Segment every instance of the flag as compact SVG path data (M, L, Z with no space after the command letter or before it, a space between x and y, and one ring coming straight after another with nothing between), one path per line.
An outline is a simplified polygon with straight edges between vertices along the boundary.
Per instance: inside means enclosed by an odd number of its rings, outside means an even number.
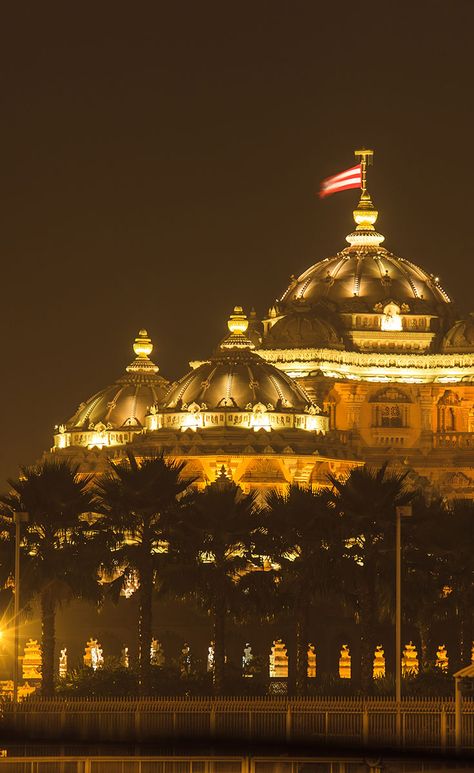
M355 166L348 169L338 174L328 178L322 181L319 196L322 198L343 190L361 187L361 165L360 163Z

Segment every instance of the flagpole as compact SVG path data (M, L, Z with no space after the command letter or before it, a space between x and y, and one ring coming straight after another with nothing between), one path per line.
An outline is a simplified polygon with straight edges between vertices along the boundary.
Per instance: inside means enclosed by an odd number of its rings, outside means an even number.
M353 152L356 158L360 159L361 169L361 198L364 197L367 192L367 184L366 180L367 170L367 166L373 164L373 159L374 151L371 149L360 149Z

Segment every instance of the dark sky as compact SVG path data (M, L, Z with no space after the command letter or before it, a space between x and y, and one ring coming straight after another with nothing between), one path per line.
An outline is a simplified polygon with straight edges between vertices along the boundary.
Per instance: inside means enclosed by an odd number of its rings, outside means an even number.
M234 304L254 305L261 314L285 287L289 277L344 246L357 196L352 190L320 202L315 194L321 179L354 163L353 149L361 145L376 148L375 162L368 183L380 212L379 225L389 248L439 275L444 286L466 309L472 307L472 271L474 99L472 41L474 2L470 0L391 2L269 2L39 3L35 1L3 4L0 22L0 232L2 280L0 336L3 360L0 484L23 463L32 463L51 442L52 426L69 416L80 401L118 377L132 357L130 345L139 327L146 326L153 337L162 374L175 378L185 372L189 359L207 355L224 332L227 315Z

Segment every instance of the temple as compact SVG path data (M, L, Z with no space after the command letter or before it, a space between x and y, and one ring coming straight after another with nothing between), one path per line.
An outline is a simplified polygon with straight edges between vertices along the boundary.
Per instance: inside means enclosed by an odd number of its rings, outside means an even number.
M328 472L344 477L355 464L388 462L407 470L413 481L446 497L474 497L474 316L462 316L435 276L414 263L389 251L376 227L378 213L365 186L365 180L346 246L334 255L314 263L299 277L292 276L288 287L261 320L236 306L228 322L228 334L205 362L192 362L190 371L170 385L150 358L153 347L146 331L142 329L134 343L135 358L122 377L81 404L72 417L56 427L52 452L74 459L85 472L103 472L108 458L119 459L130 447L139 458L162 452L186 462L186 467L200 488L224 472L246 491L284 487L292 481L317 487L326 485Z

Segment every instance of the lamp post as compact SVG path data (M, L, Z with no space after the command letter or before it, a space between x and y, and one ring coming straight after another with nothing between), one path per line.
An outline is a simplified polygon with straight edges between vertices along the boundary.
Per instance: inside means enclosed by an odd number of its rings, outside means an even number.
M15 574L14 585L15 589L14 596L14 661L13 684L13 700L15 704L18 699L19 663L18 664L19 640L19 625L20 603L20 551L21 533L20 528L21 522L26 522L28 519L28 513L24 512L14 512L15 534Z
M396 736L399 743L401 739L401 521L402 517L408 517L412 515L412 506L396 506L396 605L395 628L395 684L396 714Z

